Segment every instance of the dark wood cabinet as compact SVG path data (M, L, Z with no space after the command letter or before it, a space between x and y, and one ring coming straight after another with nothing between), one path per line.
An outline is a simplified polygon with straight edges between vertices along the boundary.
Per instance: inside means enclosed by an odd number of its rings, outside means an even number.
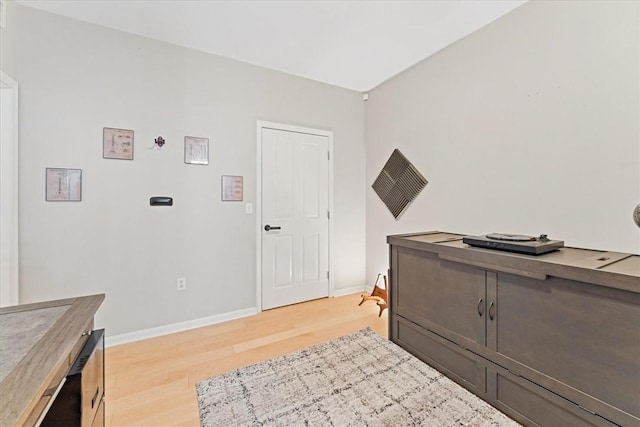
M390 236L390 339L405 348L492 404L526 425L554 426L611 425L640 426L640 256L570 248L539 256L521 255L469 247L462 242L462 236L449 233L430 232L412 235Z
M441 263L436 254L427 252L408 249L396 253L396 260L398 267L396 280L403 285L397 289L395 301L396 311L402 312L404 317L424 325L429 325L436 333L440 331L455 335L459 341L479 344L484 346L486 338L485 325L479 321L477 312L468 308L475 307L479 300L485 298L485 273L477 268L450 262Z

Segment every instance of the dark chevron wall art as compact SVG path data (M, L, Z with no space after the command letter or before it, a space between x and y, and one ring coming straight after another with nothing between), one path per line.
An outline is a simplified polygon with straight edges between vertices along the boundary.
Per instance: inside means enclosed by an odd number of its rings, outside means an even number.
M373 189L387 207L396 220L401 215L422 190L428 182L423 176L399 150L395 149L372 185Z

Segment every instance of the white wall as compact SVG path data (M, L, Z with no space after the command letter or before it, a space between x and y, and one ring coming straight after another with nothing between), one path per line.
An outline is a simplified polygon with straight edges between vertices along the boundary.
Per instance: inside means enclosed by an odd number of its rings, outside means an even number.
M19 262L18 237L18 137L18 84L15 80L16 76L16 60L15 56L16 46L17 20L15 4L13 0L4 1L4 29L0 30L0 206L0 306L13 305L19 300L18 291L18 266Z
M4 4L5 8L5 29L0 31L0 70L4 71L8 76L15 80L16 75L15 71L16 67L16 60L15 56L16 46L17 22L16 13L16 4L14 0L5 0Z
M537 235L543 232L572 246L640 253L640 231L632 220L633 209L640 200L640 113L639 104L640 2L543 2L533 1L522 6L370 92L366 105L367 183L367 282L372 284L377 272L386 271L388 261L387 234L436 230L464 233L512 232ZM370 187L394 148L399 148L429 180L429 184L397 222Z
M96 318L97 325L107 327L112 336L256 307L255 216L244 214L244 203L220 202L220 175L244 175L244 202L255 202L256 123L259 119L334 131L335 210L333 214L335 235L334 277L336 291L365 283L364 105L358 93L38 11L18 5L19 24L17 66L21 90L20 205L21 303L105 292L107 297ZM45 203L45 167L66 167L83 169L82 203ZM102 127L133 129L135 133L135 160L102 160ZM187 135L210 138L210 163L207 167L183 164L183 137ZM173 196L174 207L149 207L150 195ZM162 150L152 150L154 138L161 135L168 141ZM187 277L187 291L176 292L176 277Z

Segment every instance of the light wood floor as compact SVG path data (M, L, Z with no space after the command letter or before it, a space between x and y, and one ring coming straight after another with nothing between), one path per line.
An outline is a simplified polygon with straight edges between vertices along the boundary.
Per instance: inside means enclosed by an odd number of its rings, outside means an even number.
M106 350L106 426L130 427L157 426L200 426L195 388L196 382L234 369L307 347L369 326L387 338L388 310L378 317L379 308L374 301L368 301L359 307L360 295L356 294L342 297L323 299L266 311L254 316L206 327L123 345L111 347Z

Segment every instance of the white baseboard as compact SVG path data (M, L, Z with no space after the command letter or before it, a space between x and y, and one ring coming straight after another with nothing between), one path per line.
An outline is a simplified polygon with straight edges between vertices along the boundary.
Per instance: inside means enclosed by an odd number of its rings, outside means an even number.
M191 320L133 332L118 335L105 337L105 347L109 347L133 342L188 330L220 323L258 314L257 306L250 308L203 318ZM335 290L332 297L338 297L363 292L367 290L367 284Z
M364 284L362 285L340 289L334 289L333 293L333 297L338 297L357 293L361 292L366 291L368 285Z
M255 315L259 312L256 307L239 310L198 319L166 325L158 327L112 336L106 336L105 341L105 347L109 347L133 342L141 340L179 332L220 323L245 317Z

